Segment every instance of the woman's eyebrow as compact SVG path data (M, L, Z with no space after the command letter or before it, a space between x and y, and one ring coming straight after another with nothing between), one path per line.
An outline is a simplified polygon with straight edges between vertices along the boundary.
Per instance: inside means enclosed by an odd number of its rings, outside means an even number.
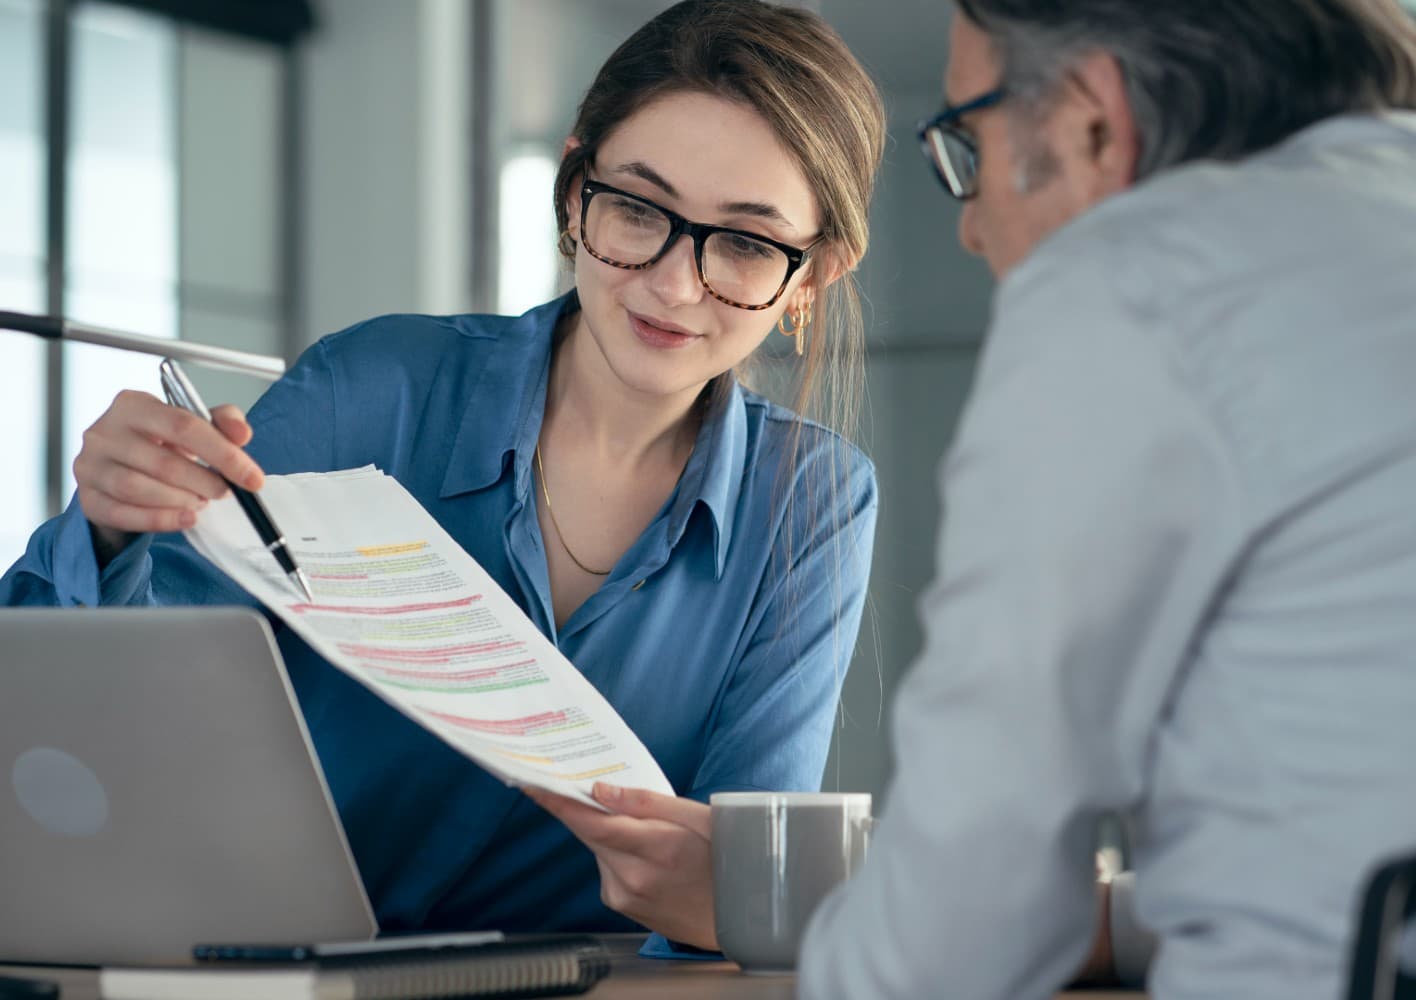
M732 215L750 215L774 222L795 232L797 228L773 205L763 202L750 202L728 202L719 204L719 210L725 214Z
M734 201L722 203L718 206L720 212L729 215L749 215L779 224L795 232L796 228L777 208L769 203L757 201ZM646 163L636 160L614 167L610 170L610 174L626 174L640 178L657 187L670 197L677 199L681 197L679 191L657 171Z
M680 194L673 185L649 165L641 161L631 161L611 169L610 174L626 174L638 177L654 185L659 188L672 198L679 198Z

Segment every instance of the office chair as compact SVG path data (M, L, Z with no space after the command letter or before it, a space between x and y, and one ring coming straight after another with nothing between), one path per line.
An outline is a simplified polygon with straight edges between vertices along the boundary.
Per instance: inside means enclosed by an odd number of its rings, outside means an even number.
M1383 864L1370 877L1363 895L1350 972L1348 1000L1416 1000L1416 968L1402 968L1403 932L1416 921L1416 855L1408 855Z

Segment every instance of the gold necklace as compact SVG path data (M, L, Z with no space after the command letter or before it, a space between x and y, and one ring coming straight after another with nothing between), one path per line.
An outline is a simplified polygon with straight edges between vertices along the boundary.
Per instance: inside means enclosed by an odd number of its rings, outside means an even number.
M541 454L541 450L538 443L535 449L535 458L542 491L549 517L564 551L574 564L585 573L597 576L608 576L612 570L600 571L589 567L579 560L569 548L563 533L555 517L544 471L544 466Z

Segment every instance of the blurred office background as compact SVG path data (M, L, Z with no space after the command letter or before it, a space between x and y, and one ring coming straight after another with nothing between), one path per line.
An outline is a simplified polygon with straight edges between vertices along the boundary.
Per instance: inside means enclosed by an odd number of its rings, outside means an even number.
M319 336L369 316L391 312L521 311L565 287L555 250L550 188L557 156L582 92L605 55L667 0L206 0L0 0L0 309L61 313L91 323L293 357ZM956 210L919 156L913 125L938 107L949 7L943 0L814 0L878 79L889 109L891 138L874 208L872 250L859 273L869 329L868 391L859 439L878 465L882 498L870 603L825 786L882 793L890 768L886 734L892 690L921 644L914 603L931 576L938 507L933 478L967 391L989 308L991 280L955 243ZM0 330L0 566L15 560L33 527L68 501L81 433L124 385L156 391L155 360L93 347L51 346ZM207 398L249 404L263 388L254 380L195 371Z

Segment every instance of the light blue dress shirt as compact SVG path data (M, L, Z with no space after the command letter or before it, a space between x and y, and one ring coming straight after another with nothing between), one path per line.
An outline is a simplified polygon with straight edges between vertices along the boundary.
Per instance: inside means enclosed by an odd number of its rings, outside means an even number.
M487 571L620 713L653 754L677 792L700 799L724 789L812 789L819 788L842 680L854 645L866 588L876 506L874 469L859 451L816 424L804 424L797 461L784 466L797 417L730 382L710 406L677 489L597 591L557 630L533 492L532 455L542 424L554 323L577 303L573 294L516 318L391 316L322 339L252 408L250 453L268 473L336 470L373 463L398 479ZM594 857L556 821L321 659L292 632L278 628L279 643L357 862L383 931L491 927L507 931L626 930L635 926L602 905ZM0 603L8 605L252 604L251 598L175 536L143 537L99 573L86 522L76 502L34 534L26 554L0 581Z
M1174 169L1100 205L1048 237L1002 284L972 398L941 477L945 513L937 580L922 602L926 647L899 692L894 740L898 769L868 865L817 912L804 950L800 991L805 998L1043 1000L1081 964L1094 928L1092 837L1103 812L1126 810L1137 820L1136 910L1161 941L1147 987L1154 1000L1339 1000L1363 873L1385 856L1416 847L1416 114L1333 118L1239 164L1199 163Z

